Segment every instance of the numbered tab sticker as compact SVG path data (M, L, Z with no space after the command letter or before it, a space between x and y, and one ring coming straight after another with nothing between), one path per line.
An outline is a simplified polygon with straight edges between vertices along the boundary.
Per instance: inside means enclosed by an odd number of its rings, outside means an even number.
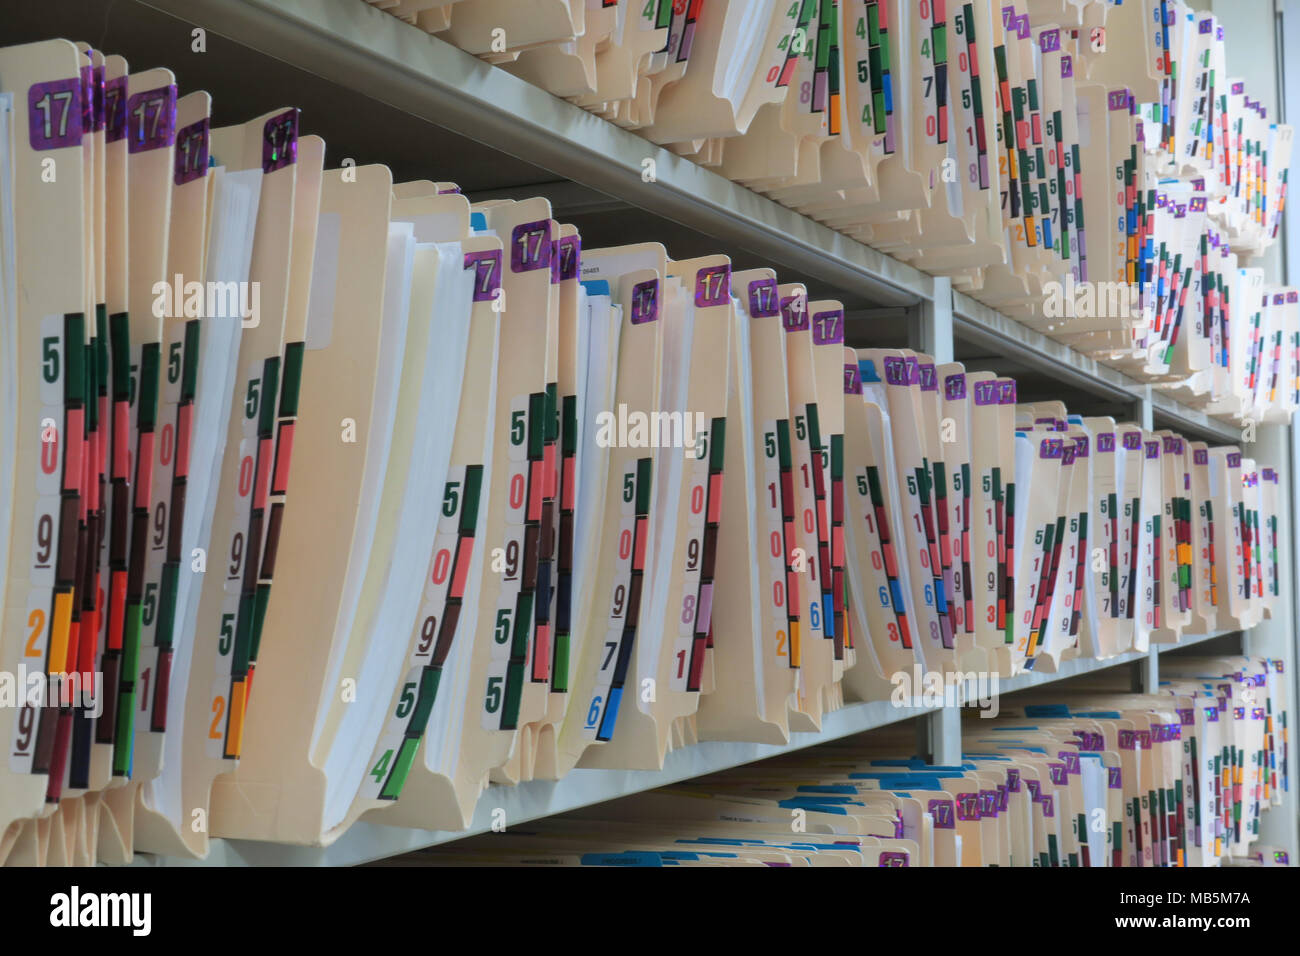
M171 146L174 142L175 130L177 90L175 84L132 95L127 102L126 108L128 128L128 151L133 154Z
M206 175L209 159L210 121L207 117L177 131L174 167L174 184L180 186Z
M755 318L776 316L780 310L778 285L775 279L762 279L753 281L749 285L748 292L750 317Z
M862 385L860 375L860 370L856 364L846 364L844 367L844 394L862 395Z
M820 312L814 315L812 324L813 340L814 345L841 344L844 340L844 323L843 312L839 310Z
M503 262L503 254L501 250L487 250L473 253L467 253L464 258L464 269L475 269L473 296L473 301L492 301L501 285Z
M107 143L112 143L122 139L126 132L127 77L123 76L105 82L103 88L103 119Z
M694 303L697 308L717 306L725 304L730 299L730 281L731 269L729 265L720 265L699 270L696 279L694 298Z
M39 151L79 145L83 131L83 109L82 104L83 86L80 76L66 79L35 84L28 90L29 118L29 139L32 150Z
M550 237L550 223L547 219L517 225L512 232L511 243L511 268L513 273L551 268L552 243Z
M579 278L581 265L581 240L579 236L570 236L556 241L556 252L558 277L560 281L573 280ZM496 254L500 257L500 253Z
M273 117L264 124L263 133L262 168L265 175L296 163L299 111L295 108Z
M644 281L634 286L632 290L631 321L634 326L657 321L659 309L659 280Z
M949 401L956 401L965 400L967 395L966 381L963 373L946 376L944 384L944 391L945 399Z
M781 302L782 326L787 332L804 331L809 328L806 296L801 294L785 298Z
M939 799L929 799L928 804L928 810L934 820L934 828L939 829L955 829L955 821L954 805L951 800Z

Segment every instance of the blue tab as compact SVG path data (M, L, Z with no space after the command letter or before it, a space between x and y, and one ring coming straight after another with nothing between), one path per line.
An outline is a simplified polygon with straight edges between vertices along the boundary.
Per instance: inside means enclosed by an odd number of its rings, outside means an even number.
M610 286L608 280L596 279L591 280L582 280L581 284L586 292L590 296L610 296Z
M1062 704L1039 704L1037 705L1026 705L1024 709L1026 718L1056 718L1071 717L1069 706Z
M857 795L859 792L856 787L849 785L801 785L796 788L797 792L804 793Z
M596 736L596 740L607 741L611 739L614 731L621 697L623 692L623 688L610 688L603 716Z
M647 851L628 851L621 853L586 853L581 856L581 866L620 866L643 867L663 867L663 861L659 853Z
M881 380L875 369L874 362L868 359L859 359L858 363L860 379L863 383L879 383Z
M485 214L481 212L471 212L471 230L475 232L484 232L488 231L488 227Z

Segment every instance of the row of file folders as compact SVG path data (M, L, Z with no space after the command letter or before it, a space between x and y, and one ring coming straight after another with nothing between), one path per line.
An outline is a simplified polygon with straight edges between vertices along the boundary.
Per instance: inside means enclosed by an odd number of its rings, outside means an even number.
M560 777L574 767L659 768L667 750L708 738L782 743L852 698L887 700L898 671L1050 671L1072 656L1107 657L1213 629L1245 629L1270 613L1278 594L1278 473L1239 452L1108 419L1073 416L1058 402L1018 404L1014 381L900 350L846 348L844 310L763 268L734 272L724 254L676 262L655 242L592 250L539 199L471 204L450 183L393 183L386 166L323 168L324 142L300 132L293 108L212 130L206 93L179 95L168 70L129 72L122 58L57 39L0 50L0 380L7 393L0 440L3 612L0 726L0 854L12 862L126 860L134 850L202 856L212 835L323 845L359 818L436 829L465 828L485 783ZM14 699L13 673L84 676L82 694ZM1276 351L1272 374L1294 377L1295 350Z
M501 0L370 0L458 47L814 219L934 275L950 275L953 286L1049 335L1213 412L1259 421L1264 410L1241 385L1240 371L1256 360L1259 289L1238 287L1237 271L1276 241L1286 197L1292 133L1230 69L1225 40L1233 24L1176 0L1017 0ZM1125 293L1081 299L1074 290L1092 284Z
M1258 657L1161 659L1166 677L1155 694L1137 695L1075 683L1046 695L1027 692L989 721L972 716L963 727L964 752L958 766L935 766L910 756L911 734L884 731L763 761L693 781L383 861L392 866L951 866L1288 866L1289 852L1260 840L1262 812L1281 805L1289 784L1285 698L1288 681L1278 661Z

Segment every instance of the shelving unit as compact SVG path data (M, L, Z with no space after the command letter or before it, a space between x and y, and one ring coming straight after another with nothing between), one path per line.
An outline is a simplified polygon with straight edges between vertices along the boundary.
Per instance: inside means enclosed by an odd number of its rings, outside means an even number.
M459 181L472 200L506 196L548 196L559 219L573 222L594 246L630 235L660 239L676 257L725 251L738 268L771 264L786 278L807 283L811 296L840 298L847 309L849 344L916 345L942 361L963 360L972 368L1026 369L1052 387L1113 407L1124 417L1218 443L1240 442L1240 428L1209 416L1016 322L933 278L540 90L358 0L121 0L106 6L95 0L68 0L54 12L35 9L6 14L6 42L65 34L122 54L134 65L169 64L183 89L207 89L213 94L214 126L289 104L303 107L303 128L325 137L331 167L346 159L390 164L396 177ZM942 762L960 755L960 721L954 709L852 703L826 717L821 734L795 733L787 746L708 742L671 753L662 772L578 770L558 782L534 781L515 787L492 786L481 798L472 828L464 833L411 830L367 822L355 825L327 849L218 839L203 863L138 855L141 865L345 865L361 863L487 831L498 808L515 824L916 718L930 753ZM1070 661L1057 674L1027 673L1000 683L1003 694L1141 662L1144 688L1158 677L1158 654L1223 636L1212 634L1103 661ZM1282 576L1284 619L1271 621L1264 637L1245 636L1245 649L1282 655L1295 675L1293 575ZM1283 426L1259 427L1259 447L1292 489L1290 429ZM1289 795L1277 841L1296 854L1295 794ZM194 27L206 30L206 53L192 52ZM1291 521L1287 521L1279 551L1292 555ZM654 181L643 180L644 160L653 160Z
M777 745L736 742L706 742L670 752L661 771L575 770L558 781L531 781L515 786L491 785L480 798L471 827L465 831L432 831L390 826L375 822L356 823L329 847L308 847L239 840L214 840L209 858L199 862L137 854L140 865L241 866L246 865L321 866L357 865L491 831L495 817L510 826L671 784L917 718L944 713L955 715L957 709L934 706L899 707L887 701L851 703L825 717L821 733L792 733L789 744ZM1160 651L1170 652L1224 636L1225 632L1189 637L1177 645L1158 646L1150 654L1128 653L1104 661L1080 660L1065 662L1058 674L1028 672L999 682L999 694L1008 694L1091 673L1154 660Z

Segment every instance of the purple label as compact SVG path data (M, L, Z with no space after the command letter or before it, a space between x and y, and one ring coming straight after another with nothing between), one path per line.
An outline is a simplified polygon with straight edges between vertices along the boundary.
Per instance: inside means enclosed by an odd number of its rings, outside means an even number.
M1237 82L1232 84L1231 85L1231 94L1236 95L1244 94L1244 82Z
M981 819L979 801L979 793L970 793L956 794L957 812L957 818L961 821L977 821Z
M262 168L265 175L296 163L298 135L299 110L294 108L269 119L263 126Z
M1005 812L1008 808L1008 787L1004 785L997 785L996 789L998 796L998 812Z
M1082 458L1089 457L1090 447L1090 442L1088 436L1084 435L1075 437L1075 453L1077 457Z
M581 238L575 235L559 239L556 244L556 257L558 261L558 272L560 281L576 280L579 276L581 268Z
M1257 720L1261 720L1265 719L1265 709L1261 707L1252 708L1252 719Z
M1058 753L1058 757L1062 759L1067 773L1077 774L1081 773L1079 753L1073 751L1062 751Z
M94 89L94 71L91 66L85 65L80 68L81 92L80 101L82 117L82 129L87 132L95 132L95 109L96 99ZM87 50L87 56L91 55Z
M495 299L502 279L503 254L500 249L468 253L464 257L463 268L468 269L475 268L473 301L486 301Z
M878 867L907 867L909 866L907 853L900 851L884 851L879 854L878 861Z
M974 383L974 401L977 406L984 406L997 404L999 390L996 382L988 381L982 381Z
M1099 453L1112 453L1115 449L1114 433L1106 433L1104 432L1097 435L1097 449Z
M123 76L104 82L104 118L106 142L111 143L122 139L126 133L126 122L127 78Z
M1281 850L1273 850L1273 856L1274 862L1283 865L1289 865L1289 857L1287 851Z
M960 401L966 399L967 394L966 387L966 383L964 374L954 374L946 377L944 383L944 391L945 399L949 401Z
M636 325L648 323L657 320L659 312L659 280L655 279L639 283L632 288L631 324Z
M935 798L928 801L928 812L933 816L935 829L955 829L955 818L953 801Z
M1043 811L1044 817L1049 818L1054 817L1054 797L1050 794L1043 794L1040 801Z
M1210 17L1199 22L1198 27L1198 34L1210 34L1213 28L1213 21Z
M1047 53L1054 52L1060 50L1060 31L1057 29L1043 31L1040 35L1039 41L1041 53Z
M514 227L511 238L511 273L517 273L550 268L553 242L550 237L550 220L542 220L520 224Z
M29 139L32 150L39 151L80 145L83 129L82 82L80 76L67 79L34 84L28 90L29 118Z
M1108 777L1108 789L1122 789L1122 783L1121 768L1117 767L1107 767Z
M809 330L809 318L806 295L801 294L782 298L781 305L782 325L787 332L804 331Z
M1292 291L1286 292L1286 303L1293 303L1300 302L1300 292Z
M1023 40L1031 38L1031 30L1028 13L1017 17L1015 26L1019 39Z
M1068 770L1065 764L1055 763L1050 763L1048 766L1051 780L1054 785L1068 785Z
M1067 54L1063 54L1061 58L1061 78L1072 78L1073 73L1072 66L1072 57Z
M894 356L887 356L884 360L886 384L899 386L909 384L909 379L905 362L902 357Z
M1264 468L1262 471L1263 480L1272 482L1276 480L1276 474L1272 468Z
M1148 459L1154 459L1159 457L1160 453L1160 441L1150 441L1145 443L1145 457Z
M1216 707L1206 707L1205 712L1207 721L1217 722L1219 718L1219 709Z
M1118 745L1121 750L1132 750L1136 749L1136 734L1134 730L1122 729L1118 733Z
M912 385L916 385L920 384L920 365L918 360L914 357L905 357L904 361L906 369L906 384Z
M1149 730L1136 731L1137 742L1142 750L1150 750L1152 745L1151 734Z
M453 185L447 188L438 190L436 195L459 195L462 191L459 186Z
M1160 436L1164 453L1169 454L1182 454L1182 444L1181 439L1171 436Z
M1013 380L998 380L996 383L999 389L999 404L1006 405L1014 405L1016 402L1016 382Z
M1007 788L1009 792L1016 793L1020 792L1021 786L1020 770L1016 768L1007 768Z
M896 818L894 822L894 839L905 839L905 828L904 821L900 818Z
M174 143L175 131L177 90L175 84L164 87L131 95L126 106L128 129L128 151L132 154L170 146Z
M1041 786L1038 780L1030 779L1025 781L1029 792L1031 796L1031 801L1036 803L1041 800Z
M1063 442L1058 438L1048 438L1040 441L1040 459L1060 459L1062 455Z
M1192 725L1194 722L1194 709L1190 708L1179 708L1177 711L1181 725Z
M1245 707L1234 707L1233 710L1234 719L1245 719Z
M209 136L210 132L209 119L205 117L197 122L179 130L176 135L176 145L174 161L174 184L179 186L203 177L207 172L209 157Z
M1110 111L1123 110L1128 109L1129 103L1129 92L1126 87L1125 89L1110 91L1107 96L1108 107Z
M1195 465L1199 465L1201 466L1208 465L1208 449L1195 449L1193 453L1193 460Z
M1273 305L1280 305L1284 304L1285 299L1283 293L1276 293L1273 298Z
M814 314L812 322L813 341L814 345L823 345L842 344L844 340L844 318L842 310L833 310Z
M698 270L696 278L694 301L697 308L711 307L726 304L730 298L730 284L731 268L729 263Z
M845 394L862 395L862 390L859 367L855 364L844 364L844 390Z
M93 129L96 133L105 129L105 106L104 102L105 80L105 70L103 66L93 67L91 86L93 101L92 107Z
M1240 453L1235 452L1226 454L1227 466L1230 468L1240 468L1241 458Z
M780 311L778 285L775 279L762 279L751 281L748 288L749 310L751 318L770 317L778 315Z
M1140 451L1142 447L1141 433L1137 432L1129 432L1123 434L1122 444L1124 449L1130 451Z
M998 794L996 790L982 790L979 791L979 810L981 818L985 817L996 818L998 814Z
M918 365L918 371L920 384L922 391L937 391L937 376L934 364L927 364L925 365Z
M1189 202L1188 209L1192 212L1204 212L1206 209L1206 197L1194 197Z

